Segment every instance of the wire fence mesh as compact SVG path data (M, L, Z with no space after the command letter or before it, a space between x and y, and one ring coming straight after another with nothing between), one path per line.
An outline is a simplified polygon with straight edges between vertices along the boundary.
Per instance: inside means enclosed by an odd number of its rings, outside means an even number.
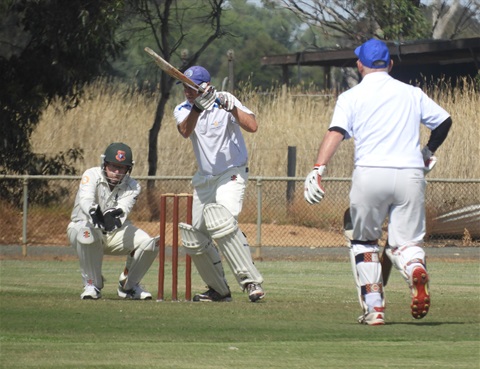
M240 226L252 246L336 247L345 245L343 234L343 214L349 203L350 179L325 178L326 198L319 204L311 206L303 198L303 178L285 177L251 177L247 189L243 210L239 218ZM0 245L46 246L68 246L66 230L80 180L80 176L5 176L0 179L0 187L8 189L15 205L0 200L0 218L1 224ZM448 180L432 179L428 181L426 196L427 224L426 246L480 246L480 180ZM160 194L165 193L192 193L191 177L136 177L143 188L130 220L153 236L159 235L159 224ZM172 224L167 222L166 239L171 241ZM180 216L184 217L186 206L180 205ZM167 212L173 211L171 203L167 208ZM171 215L167 214L167 219L172 219Z

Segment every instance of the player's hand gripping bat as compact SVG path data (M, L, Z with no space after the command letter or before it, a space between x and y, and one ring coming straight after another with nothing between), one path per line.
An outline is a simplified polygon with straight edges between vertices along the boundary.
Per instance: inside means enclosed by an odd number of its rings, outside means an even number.
M144 48L146 53L150 55L158 66L166 73L170 76L179 81L198 91L202 93L205 91L204 88L198 85L169 63L161 57L153 50L147 47Z

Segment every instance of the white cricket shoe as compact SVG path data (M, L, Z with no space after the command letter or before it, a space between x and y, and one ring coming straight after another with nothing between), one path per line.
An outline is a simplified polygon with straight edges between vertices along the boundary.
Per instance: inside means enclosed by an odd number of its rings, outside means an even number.
M149 300L153 299L151 293L145 290L138 284L133 288L129 290L122 289L124 288L120 282L117 290L118 296L124 299L143 300Z
M362 315L358 318L358 322L361 324L370 325L384 325L385 323L384 307L376 307L370 312Z
M84 291L80 296L82 300L92 299L93 300L99 299L101 297L101 293L100 290L93 285L92 284L88 284L84 287Z
M253 283L249 283L246 288L247 288L249 296L250 301L252 302L256 302L264 298L265 294L265 293L261 285L262 284Z

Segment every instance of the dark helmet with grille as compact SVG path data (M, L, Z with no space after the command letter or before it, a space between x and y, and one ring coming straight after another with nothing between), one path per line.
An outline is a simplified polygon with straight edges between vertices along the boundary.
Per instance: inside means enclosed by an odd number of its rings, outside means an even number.
M114 142L107 147L105 151L101 156L101 166L103 174L108 182L112 185L116 185L122 182L125 177L128 177L132 170L134 163L133 156L131 148L127 145L123 143L119 142ZM108 163L119 165L125 165L128 169L125 175L121 180L114 184L108 177L106 173L106 164Z
M131 167L134 165L133 156L131 148L127 145L123 143L119 142L111 143L106 149L103 158L104 163L106 162Z

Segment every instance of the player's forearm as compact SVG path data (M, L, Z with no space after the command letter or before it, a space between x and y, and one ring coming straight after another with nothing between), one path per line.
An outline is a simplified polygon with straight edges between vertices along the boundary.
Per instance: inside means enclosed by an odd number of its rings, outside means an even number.
M177 125L177 128L180 133L184 138L188 138L191 135L195 128L200 112L195 111L197 110L192 109L188 116L187 116L183 122Z
M446 138L448 134L452 124L452 120L449 116L444 122L431 132L431 133L427 146L432 153L437 152L435 151L439 148Z
M232 111L232 113L237 121L241 128L248 132L253 133L257 131L258 127L258 125L255 116L251 114L249 114L235 107Z
M325 136L320 146L315 164L323 165L327 165L337 150L344 138L344 136L342 133L335 131L328 131Z
M80 199L78 205L83 213L87 215L88 215L90 210L94 205L99 205L93 200L95 199Z
M96 188L94 180L88 180L88 182L81 184L77 195L78 203L81 210L86 214L88 214L90 209L93 204L97 204L96 195Z

